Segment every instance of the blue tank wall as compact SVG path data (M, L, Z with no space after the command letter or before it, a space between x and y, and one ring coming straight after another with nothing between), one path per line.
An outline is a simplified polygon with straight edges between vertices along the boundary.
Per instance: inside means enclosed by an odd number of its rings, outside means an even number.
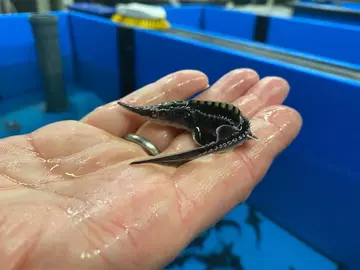
M39 73L35 46L30 24L28 20L30 14L20 14L0 16L0 49L0 138L31 132L40 127L53 122L68 119L78 120L96 107L119 96L118 78L119 72L114 65L112 70L101 65L100 60L112 62L116 50L117 42L116 38L112 40L103 39L102 49L110 52L110 57L100 59L90 53L99 54L94 45L99 42L90 36L90 40L93 44L89 46L84 40L92 25L92 33L96 35L102 35L112 31L103 26L103 21L90 25L78 20L76 14L71 14L75 18L72 22L68 12L53 12L59 19L59 40L67 95L71 105L66 111L59 113L45 113L45 101ZM84 63L80 62L77 58L79 54ZM91 65L96 65L96 71L93 70ZM79 32L86 30L83 36ZM15 123L16 128L10 128ZM90 27L84 29L82 25ZM80 44L81 48L75 46Z
M165 9L167 14L167 20L171 22L171 24L182 25L189 27L198 28L202 28L202 22L201 24L203 13L203 6L190 5L192 6L178 7L180 8L174 7L176 8L169 6L164 6Z
M108 102L117 98L121 95L120 91L119 62L118 49L117 41L118 43L117 29L115 24L108 20L100 17L92 16L76 12L72 12L70 16L71 32L73 39L73 46L76 69L77 82L81 85L93 91L97 94L103 97L104 101Z
M360 64L360 55L358 51L360 47L360 26L355 26L319 21L294 18L290 19L282 18L271 18L269 25L267 41L268 44L279 46L329 58L358 65Z
M360 25L360 18L359 14L346 13L342 12L330 11L325 8L327 7L334 8L332 7L339 8L335 5L327 5L310 3L302 2L297 2L294 8L293 15L294 17L305 18L315 20L334 22L346 24L356 25ZM354 3L348 2L341 2L341 8L351 9L349 10L357 11L360 9L360 5L354 1Z
M0 95L4 98L11 97L15 97L20 94L29 93L40 91L41 86L39 80L38 67L36 57L36 52L30 24L28 20L30 14L18 14L9 16L0 16L0 31L1 35L0 42ZM69 28L69 21L66 13L58 13L59 22L60 44L64 70L67 80L72 80L74 75L72 59L73 52L70 41Z
M358 266L356 250L360 250L360 235L356 233L360 223L360 219L354 214L360 201L356 191L360 186L356 179L360 174L356 153L360 146L357 142L358 128L353 124L354 120L351 116L359 114L358 100L360 85L353 81L343 79L252 55L225 49L159 33L136 30L136 69L138 86L146 84L170 72L189 67L205 72L213 82L226 72L236 68L246 67L255 69L261 76L280 76L289 81L292 89L286 103L299 111L304 119L304 126L296 141L279 157L264 180L256 189L249 201L258 207L288 229L332 257L340 261L345 261L354 266ZM337 140L335 134L351 126L351 132L346 132L346 139L341 140L341 146L335 146ZM148 46L155 48L161 53L148 53ZM152 67L156 60L157 68Z
M259 20L259 16L254 13L236 10L231 10L221 7L210 7L206 6L201 9L197 7L192 10L197 15L187 17L188 11L181 8L166 8L169 14L169 21L179 28L184 28L193 27L197 29L202 29L208 32L220 34L226 36L256 41L256 37L257 31L263 31L264 42L271 45L334 60L335 61L345 62L356 65L360 65L360 54L357 52L360 45L360 39L357 38L360 32L360 26L346 24L337 22L336 20L324 21L298 17L291 18L267 17L267 21L263 22ZM177 13L176 19L170 14ZM258 24L263 24L258 28L257 29ZM191 23L187 20L191 18Z

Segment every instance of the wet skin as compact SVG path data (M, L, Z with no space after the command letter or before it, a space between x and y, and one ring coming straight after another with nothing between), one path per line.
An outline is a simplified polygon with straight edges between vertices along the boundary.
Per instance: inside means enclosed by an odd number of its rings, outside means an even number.
M280 105L288 94L289 86L283 79L271 77L260 80L253 70L241 69L226 74L208 90L200 95L197 99L223 101L234 104L251 120L253 132L260 138L259 142L247 141L243 146L221 155L207 155L176 168L152 164L129 165L129 162L148 157L145 151L136 144L120 139L126 133L137 133L153 142L164 153L180 152L195 147L195 143L190 134L179 129L151 123L121 108L115 101L96 109L80 121L66 121L54 123L39 129L30 134L15 136L0 140L0 261L3 269L161 269L171 261L201 232L216 222L235 206L246 199L254 187L263 177L273 160L297 135L301 126L301 117L293 109ZM181 71L161 79L125 97L122 101L133 105L149 105L174 100L184 100L207 87L208 78L198 71Z

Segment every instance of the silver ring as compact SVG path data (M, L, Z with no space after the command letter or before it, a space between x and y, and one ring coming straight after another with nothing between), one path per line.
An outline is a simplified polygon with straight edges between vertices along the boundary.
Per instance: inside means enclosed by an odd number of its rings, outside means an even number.
M129 133L131 134L128 134L123 138L129 141L133 142L141 146L146 149L149 153L150 154L154 156L160 154L160 152L156 146L146 139L136 134L135 134Z

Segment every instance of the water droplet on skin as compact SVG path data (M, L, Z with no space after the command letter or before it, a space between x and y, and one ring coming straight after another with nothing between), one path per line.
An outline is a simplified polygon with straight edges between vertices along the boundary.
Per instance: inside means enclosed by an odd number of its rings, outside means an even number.
M80 258L83 259L91 259L92 256L90 252L85 252L85 251L81 253Z
M46 163L48 162L46 159L39 157L38 158L41 162Z
M54 165L54 166L50 168L50 171L52 171L56 168L59 167L59 164L58 164Z
M104 201L100 199L96 199L96 205L98 205L99 206L104 204Z
M68 176L75 178L81 177L77 175L74 175L76 174L66 172L65 174Z
M67 210L68 215L72 217L78 214L78 211L74 211L70 206Z

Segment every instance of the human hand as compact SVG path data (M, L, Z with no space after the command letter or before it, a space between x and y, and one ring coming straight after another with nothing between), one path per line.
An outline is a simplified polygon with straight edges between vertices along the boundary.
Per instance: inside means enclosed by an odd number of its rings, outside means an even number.
M3 269L138 269L162 269L181 252L194 237L220 219L235 206L244 201L266 173L273 160L298 134L302 121L298 113L290 108L280 105L288 94L289 86L283 79L271 77L260 80L256 72L248 69L233 70L225 75L206 91L199 95L197 99L216 100L232 103L239 107L247 117L251 118L252 130L261 141L248 141L243 145L223 154L213 154L195 160L176 168L152 164L138 165L129 165L130 161L146 157L146 152L138 145L120 138L129 133L136 133L148 139L164 153L178 152L196 146L188 132L145 121L140 117L121 108L116 101L98 108L80 121L62 121L45 126L29 134L0 139L0 188L1 192L0 221L0 262ZM181 71L169 75L125 97L122 101L136 105L158 104L165 101L186 99L207 87L208 79L204 74L197 71Z

